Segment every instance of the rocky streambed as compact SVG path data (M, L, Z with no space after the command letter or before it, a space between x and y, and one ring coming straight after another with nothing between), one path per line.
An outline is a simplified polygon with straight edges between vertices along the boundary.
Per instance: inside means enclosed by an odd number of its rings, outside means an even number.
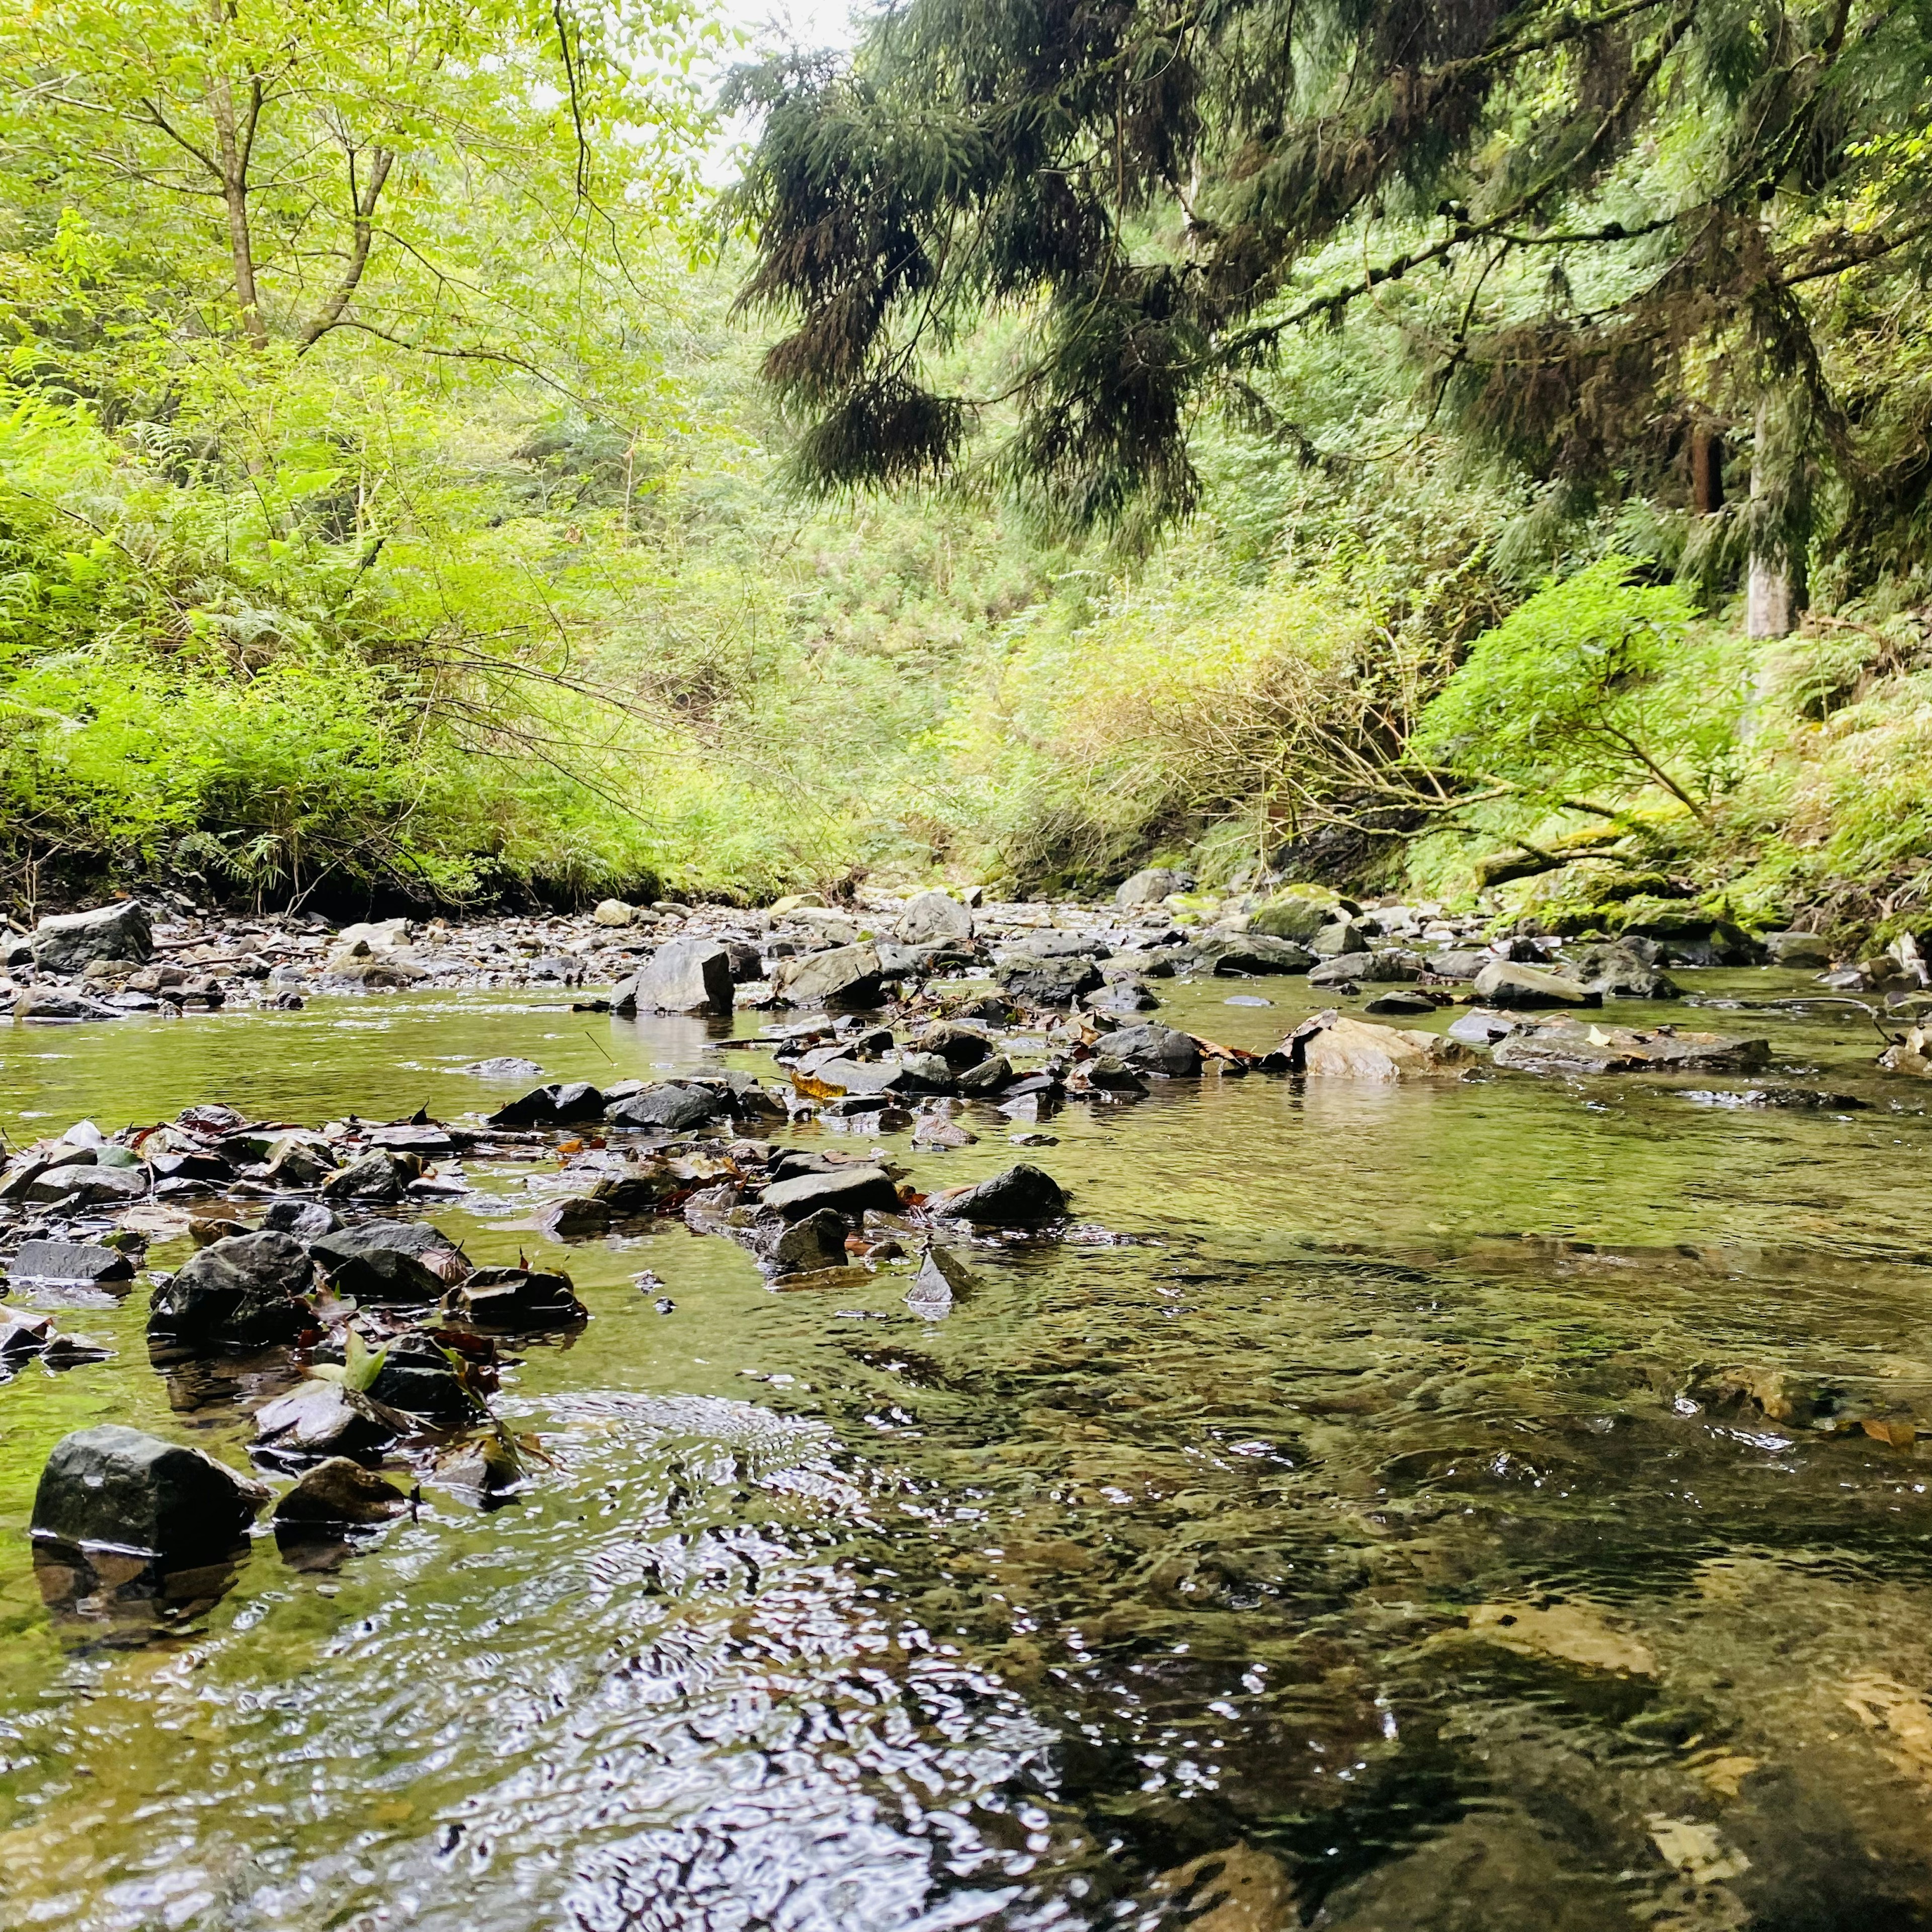
M1932 1898L1922 1838L1932 1666L1924 1628L1924 1088L1908 1066L1909 963L1845 964L1727 932L1492 938L1432 908L1353 906L1312 893L1245 905L1181 895L1106 907L972 907L938 896L844 909L603 908L581 920L352 933L149 912L148 960L28 957L5 1058L0 1298L0 1799L9 1922L322 1925L403 1912L428 1924L1180 1925L1792 1924L1852 1906L1916 1923ZM196 1004L134 976L247 940L250 963ZM1862 974L1858 1008L1821 1005L1831 970ZM57 996L122 1016L56 1018Z

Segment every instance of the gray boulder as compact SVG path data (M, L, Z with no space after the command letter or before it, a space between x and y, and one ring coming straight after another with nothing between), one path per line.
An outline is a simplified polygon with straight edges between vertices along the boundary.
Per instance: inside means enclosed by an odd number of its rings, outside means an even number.
M314 1280L314 1266L304 1246L285 1233L268 1232L222 1239L200 1250L153 1294L147 1330L151 1338L184 1346L256 1346L291 1340L314 1320L308 1297Z
M79 913L50 916L40 922L29 942L33 963L42 971L61 974L77 974L95 958L143 964L154 956L152 924L146 908L137 901L112 903Z
M104 1424L64 1436L50 1454L37 1490L32 1523L34 1536L76 1546L104 1547L163 1560L218 1555L233 1547L268 1498L268 1490L202 1453L120 1425Z
M1098 989L1103 983L1102 975L1091 958L1078 955L1046 957L1022 952L1012 957L998 969L998 977L1003 988L1012 998L1045 1006L1068 1006L1083 994Z
M1289 892L1273 899L1254 910L1249 916L1248 929L1250 933L1286 940L1306 946L1325 926L1336 918L1340 910L1334 902Z
M1451 948L1427 956L1424 962L1424 970L1436 978L1472 982L1484 969L1495 961L1496 956L1484 948Z
M1208 933L1196 942L1192 950L1196 967L1220 976L1296 974L1309 971L1316 962L1310 949L1290 940L1260 934Z
M1570 967L1581 984L1606 996L1651 1000L1667 1000L1681 998L1682 989L1637 948L1642 942L1618 941L1579 946L1570 956Z
M282 1465L296 1464L316 1456L378 1456L397 1440L400 1428L400 1418L392 1421L366 1398L334 1381L306 1379L294 1389L265 1403L256 1411L256 1453Z
M1830 966L1832 956L1832 948L1823 938L1814 933L1792 931L1774 931L1762 934L1762 943L1771 962L1785 968L1822 970Z
M24 1192L29 1200L44 1203L62 1202L71 1206L122 1204L143 1199L148 1192L148 1177L142 1169L104 1166L92 1161L67 1162L45 1169L28 1184Z
M1347 955L1361 949L1369 935L1350 918L1343 915L1319 928L1307 943L1310 950L1322 958L1332 958Z
M406 1513L410 1501L403 1491L379 1474L345 1457L334 1456L310 1468L276 1504L273 1516L277 1526L322 1528L367 1526Z
M1133 874L1117 887L1113 895L1113 903L1124 908L1156 904L1175 892L1187 890L1193 882L1187 874L1166 868L1148 868Z
M827 1206L794 1222L782 1222L767 1230L760 1230L757 1244L761 1260L772 1273L782 1276L808 1273L846 1265L849 1258L844 1244L849 1226L844 1215Z
M760 1196L760 1204L789 1222L800 1221L826 1208L843 1216L857 1219L869 1209L896 1214L902 1208L896 1187L883 1168L869 1166L802 1174L766 1186Z
M1160 1024L1149 1024L1118 1029L1106 1038L1107 1051L1127 1066L1179 1078L1199 1074L1203 1062L1195 1040L1185 1034Z
M970 941L975 932L972 910L946 893L935 890L920 894L909 901L894 928L894 936L903 944L913 946Z
M13 1013L16 1019L66 1022L115 1019L123 1016L121 1009L86 996L52 988L38 988L22 991L14 1004Z
M772 975L773 987L781 1000L795 1006L820 1006L832 1011L866 1010L881 1004L882 964L878 951L868 944L835 946L779 962Z
M17 1281L92 1284L123 1282L130 1280L135 1270L130 1258L122 1251L100 1244L39 1240L24 1241L10 1264L12 1277Z
M976 1280L956 1252L938 1246L926 1250L917 1273L904 1298L914 1312L928 1319L940 1318L950 1312L957 1300L965 1298L977 1285Z
M655 1084L610 1105L606 1110L605 1119L614 1126L667 1133L686 1132L707 1124L728 1110L724 1096L714 1090L668 1082Z
M1566 976L1499 959L1485 967L1475 979L1472 989L1478 1000L1491 1006L1519 1010L1566 1006L1600 1006L1603 995Z
M709 940L685 938L668 940L639 973L620 982L612 994L611 1010L620 1016L640 1011L729 1014L733 1009L734 984L731 956L726 946Z
M1066 1212L1067 1198L1058 1182L1041 1169L1026 1163L1020 1163L944 1201L937 1210L941 1217L983 1226L1030 1226L1057 1219Z
M1136 977L1128 976L1110 980L1098 990L1082 996L1080 1004L1084 1010L1093 1012L1112 1016L1130 1015L1157 1010L1161 1002L1143 981Z
M452 1274L468 1271L454 1244L434 1228L423 1223L377 1221L329 1232L311 1241L308 1251L338 1294L352 1294L360 1300L418 1302L435 1300L442 1294Z

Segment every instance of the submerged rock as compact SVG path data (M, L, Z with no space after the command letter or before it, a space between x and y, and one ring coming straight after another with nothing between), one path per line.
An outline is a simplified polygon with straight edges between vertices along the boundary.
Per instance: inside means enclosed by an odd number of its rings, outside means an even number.
M1376 1024L1346 1017L1330 1009L1311 1018L1286 1038L1281 1048L1290 1071L1308 1076L1388 1084L1417 1077L1461 1074L1472 1058L1462 1043L1435 1033Z
M104 1424L68 1435L55 1446L44 1469L36 1493L31 1526L34 1536L84 1546L105 1546L152 1558L171 1558L217 1554L233 1546L268 1498L268 1490L202 1453L120 1425Z
M406 1494L386 1479L346 1457L333 1456L315 1466L278 1501L273 1514L278 1525L368 1526L406 1514L410 1505Z
M286 1234L270 1231L218 1240L193 1256L153 1296L148 1326L150 1339L183 1346L254 1346L292 1340L314 1322L310 1294L315 1272L307 1249Z

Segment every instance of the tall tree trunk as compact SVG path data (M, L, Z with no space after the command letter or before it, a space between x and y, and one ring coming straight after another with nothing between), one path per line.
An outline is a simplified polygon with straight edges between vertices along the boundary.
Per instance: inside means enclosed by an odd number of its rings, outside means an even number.
M1694 514L1701 516L1712 515L1721 508L1724 502L1723 470L1726 456L1725 441L1720 433L1708 428L1699 428L1692 432L1690 444L1690 462L1692 502Z
M1804 554L1796 533L1803 520L1792 514L1794 496L1800 491L1802 458L1773 398L1761 396L1756 413L1750 485L1752 538L1746 597L1746 634L1754 639L1775 639L1790 634L1805 609L1808 593Z
M252 146L262 105L262 88L259 77L252 81L246 106L238 115L232 87L226 80L215 84L209 104L215 130L222 194L227 214L235 290L248 339L257 350L267 347L268 335L260 303L248 207Z

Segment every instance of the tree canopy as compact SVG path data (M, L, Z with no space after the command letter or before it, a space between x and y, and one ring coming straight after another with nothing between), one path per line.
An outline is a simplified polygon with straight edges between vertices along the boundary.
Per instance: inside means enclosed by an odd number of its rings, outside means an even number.
M1932 8L1892 0L912 0L876 22L851 62L775 62L740 76L738 96L765 116L742 197L758 241L743 298L791 319L766 360L766 375L805 422L800 463L809 481L834 489L956 472L976 425L1010 420L992 465L1076 527L1174 518L1198 501L1190 431L1210 406L1293 438L1293 399L1266 380L1288 334L1373 304L1400 319L1432 404L1571 497L1637 486L1721 494L1708 439L1732 430L1756 445L1754 495L1730 523L1732 546L1778 561L1803 548L1823 466L1858 484L1866 524L1922 536L1927 392L1888 369L1884 409L1870 406L1874 358L1894 353L1898 293L1915 295L1932 254ZM1026 344L1005 383L978 394L946 381L944 351L989 308L1023 318ZM1820 336L1826 314L1863 337L1856 366L1834 373Z

